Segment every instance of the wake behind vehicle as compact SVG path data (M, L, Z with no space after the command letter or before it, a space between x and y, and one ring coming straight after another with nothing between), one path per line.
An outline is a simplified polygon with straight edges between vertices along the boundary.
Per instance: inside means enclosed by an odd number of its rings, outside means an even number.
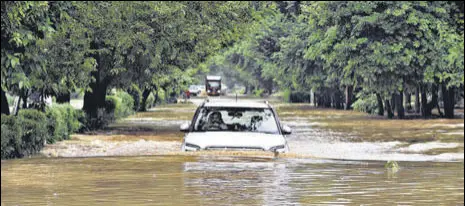
M180 130L186 133L182 145L182 151L217 150L242 150L269 151L277 153L284 153L289 151L285 135L291 134L291 129L287 126L282 126L274 109L268 103L246 102L211 102L207 101L198 107L196 111L192 122L181 125Z

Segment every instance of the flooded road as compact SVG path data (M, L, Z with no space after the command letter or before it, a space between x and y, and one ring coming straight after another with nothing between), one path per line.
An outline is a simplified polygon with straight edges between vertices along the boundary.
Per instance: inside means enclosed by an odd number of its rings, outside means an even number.
M244 152L222 153L205 152L195 153L180 153L180 147L183 135L179 130L179 125L190 120L200 99L194 99L192 104L162 106L143 113L138 113L115 123L103 130L85 134L72 135L73 139L46 146L41 155L29 159L7 160L1 162L1 205L238 205L420 205L464 205L464 162L463 119L444 120L440 119L424 120L389 120L356 112L318 109L306 105L273 103L282 122L293 129L293 134L287 137L291 153L275 158L269 153L248 153ZM395 173L384 166L387 160L397 160L401 168Z
M400 162L400 170L396 173L391 173L385 169L383 162L361 161L341 161L302 159L280 159L245 157L201 157L165 156L147 156L143 157L51 158L11 160L2 162L1 185L2 205L233 205L346 205L464 205L464 163Z

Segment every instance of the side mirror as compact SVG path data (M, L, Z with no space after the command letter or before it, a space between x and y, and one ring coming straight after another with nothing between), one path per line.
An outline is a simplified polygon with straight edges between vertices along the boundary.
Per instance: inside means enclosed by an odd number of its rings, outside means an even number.
M283 125L282 128L282 132L284 135L288 135L292 133L292 131L290 127L286 125Z
M183 132L188 132L190 127L190 123L185 123L180 126L180 131Z

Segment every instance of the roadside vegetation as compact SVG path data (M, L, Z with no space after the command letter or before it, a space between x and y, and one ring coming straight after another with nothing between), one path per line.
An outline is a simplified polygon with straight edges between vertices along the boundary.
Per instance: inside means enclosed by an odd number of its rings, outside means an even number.
M245 93L254 94L269 94L281 90L283 99L290 102L312 102L317 107L355 110L404 119L407 112L426 118L433 117L433 110L439 109L437 117L454 118L454 107L464 96L464 68L463 57L464 39L463 2L426 1L406 2L335 2L326 1L312 2L287 1L268 4L255 14L257 19L249 26L250 32L240 41L212 58L204 66L228 79L229 88L238 81L246 86Z
M136 111L143 111L160 101L160 97L168 102L175 102L177 95L190 81L190 76L199 69L195 66L208 56L238 39L239 35L251 16L250 2L67 2L25 1L21 2L3 1L1 5L2 24L1 65L1 102L2 128L9 128L13 131L20 131L23 121L34 121L40 118L35 124L21 132L2 131L2 158L19 157L34 153L41 149L45 141L54 142L68 137L75 130L65 129L60 119L70 114L54 107L48 108L44 100L51 96L59 103L70 103L72 93L84 92L82 114L78 119L81 124L80 130L93 130L102 128L115 120L132 114ZM9 95L19 96L21 101L13 105ZM10 106L14 106L15 113L11 115ZM21 116L27 112L35 115ZM111 94L114 89L119 91L115 94Z
M188 119L189 113L172 115L169 110L152 113L141 113L160 103L175 103L179 95L191 84L198 84L206 73L223 75L228 88L235 88L235 82L246 86L235 91L256 97L264 97L274 94L287 102L311 102L317 107L353 110L395 118L421 117L427 119L433 117L456 118L455 108L464 95L464 49L463 2L301 2L295 1L273 2L151 2L1 1L1 69L2 159L27 156L36 153L46 144L69 139L72 133L97 131L120 119L127 117L177 118ZM82 94L83 106L76 110L71 105L74 94ZM46 101L50 96L54 101L51 107ZM16 102L13 97L20 97Z

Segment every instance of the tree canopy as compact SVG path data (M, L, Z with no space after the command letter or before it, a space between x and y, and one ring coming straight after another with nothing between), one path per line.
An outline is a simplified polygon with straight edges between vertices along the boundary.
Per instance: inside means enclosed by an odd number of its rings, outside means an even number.
M404 106L410 104L411 97L415 96L416 108L425 117L431 116L433 108L444 105L444 117L454 117L453 108L459 96L463 97L464 68L463 55L463 3L435 1L395 2L332 2L328 1L306 2L290 1L274 2L93 2L3 1L2 6L1 82L2 98L2 113L9 113L5 92L16 94L24 101L33 93L39 93L42 99L37 106L43 107L43 98L54 95L59 101L69 101L69 93L80 90L85 92L83 109L90 118L97 118L99 109L104 107L106 95L112 88L129 90L137 86L142 92L143 103L152 92L162 91L168 95L177 94L201 75L214 72L228 77L230 86L237 82L246 86L246 92L258 94L270 94L277 91L311 93L317 106L351 109L359 107L364 102L377 102L370 110L393 117L395 109L399 118L404 118Z
M439 94L444 101L444 108L446 117L453 117L453 104L449 105L445 102L456 102L455 94L459 94L463 97L463 5L452 2L302 2L287 1L277 3L261 11L261 19L254 24L254 29L241 41L220 55L212 65L230 65L240 74L251 77L250 79L238 77L245 85L252 84L260 89L271 83L282 90L288 88L293 91L313 92L317 105L330 107L350 109L353 102L378 97L378 111L383 115L385 106L391 117L395 107L400 118L404 115L403 96L417 95L417 99L421 96L422 116L429 117L433 108L438 105Z

